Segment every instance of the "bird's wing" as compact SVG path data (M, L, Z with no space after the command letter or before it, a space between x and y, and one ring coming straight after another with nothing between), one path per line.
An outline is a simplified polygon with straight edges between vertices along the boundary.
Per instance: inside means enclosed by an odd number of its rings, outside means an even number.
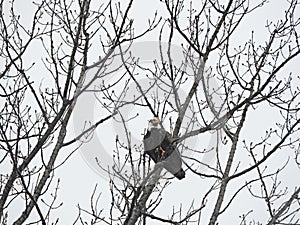
M172 136L169 132L166 132L165 138L163 143L162 144L162 145L166 152L164 162L164 168L174 175L178 173L179 171L183 171L182 168L182 159L180 154L176 146L176 143L174 143L174 140Z
M144 147L144 151L146 152L154 149L160 146L163 141L165 137L165 132L161 132L157 129L152 129L151 131L147 131L147 132L143 139Z

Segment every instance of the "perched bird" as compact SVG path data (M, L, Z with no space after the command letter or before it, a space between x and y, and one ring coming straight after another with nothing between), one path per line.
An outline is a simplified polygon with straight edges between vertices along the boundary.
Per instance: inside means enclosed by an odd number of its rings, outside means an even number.
M154 118L149 121L147 132L143 139L144 147L144 152L149 155L152 160L156 163L163 162L163 167L168 171L173 174L176 178L181 179L185 177L185 172L182 168L182 160L179 152L176 146L170 133L166 132L163 128L159 119L158 118Z

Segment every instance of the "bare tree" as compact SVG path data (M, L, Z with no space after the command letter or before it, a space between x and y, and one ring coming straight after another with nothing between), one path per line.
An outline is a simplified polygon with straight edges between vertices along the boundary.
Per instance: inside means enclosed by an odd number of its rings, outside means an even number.
M15 1L1 1L1 66L1 129L1 177L0 220L2 224L7 224L7 221L14 221L13 224L27 224L31 223L42 224L52 223L49 215L55 207L56 193L51 202L45 202L41 197L52 193L51 186L52 182L59 184L59 180L54 176L54 171L63 164L76 149L66 154L61 153L66 147L74 143L80 137L76 137L70 141L66 141L70 119L79 96L100 76L107 76L112 72L105 69L108 63L114 56L114 49L143 35L133 33L133 22L128 16L133 1L129 1L125 7L118 2L96 3L89 1L40 1L30 6L35 8L28 26L28 19L19 10L23 3ZM99 69L88 85L83 85L86 71L95 66ZM112 117L114 112L106 115L86 130L82 130L82 136ZM102 54L101 60L97 59L97 65L92 65L93 56L92 50ZM22 205L21 211L17 212L14 207L15 203ZM144 32L150 31L155 25L155 20ZM40 54L40 58L30 57L36 54ZM16 218L10 217L12 213L15 217L17 213L19 214ZM63 154L63 160L58 157Z
M135 1L129 1L127 5L110 2L97 7L90 1L69 2L63 1L43 1L37 5L30 29L24 26L15 10L15 1L10 5L2 0L1 35L1 56L5 65L1 73L1 96L5 101L1 102L1 164L8 168L1 175L0 219L5 225L15 202L23 202L24 208L13 224L35 223L54 223L48 219L55 206L56 193L51 203L42 201L41 197L50 192L57 179L54 173L78 148L72 145L79 142L79 147L93 138L92 134L99 125L109 120L121 128L113 139L113 166L106 168L101 163L103 155L92 159L109 178L111 204L102 203L96 186L92 194L90 210L79 206L79 215L74 223L91 224L150 224L154 221L172 224L222 224L225 217L231 217L233 210L239 215L239 224L299 224L300 203L299 198L300 187L298 183L287 183L286 176L299 177L299 83L299 76L292 73L291 67L299 58L299 1L293 0L287 1L283 16L276 21L266 21L264 40L257 40L256 31L249 32L247 40L240 38L240 29L245 21L258 10L268 9L268 1L262 0L255 3L245 0L228 0L224 2L216 0L190 1L166 0L160 2L168 14L155 15L143 33L134 34L134 20L129 18L129 12ZM163 195L168 195L169 187L177 184L164 168L164 160L155 166L144 153L141 134L137 139L130 125L136 126L143 120L147 124L148 117L159 117L165 130L172 134L173 143L181 153L187 176L182 182L194 180L201 182L201 187L188 187L195 197L186 201L183 207L173 207L170 214L165 214L160 211L161 206L173 204L164 201ZM106 114L94 124L88 124L83 115L83 126L79 135L66 140L68 124L78 101L87 92L92 92L97 100L97 106ZM134 50L136 39L153 30L159 27L157 44L150 51L157 51L159 56L145 66ZM26 57L32 46L37 43L44 47L42 61L46 75L50 74L52 79L47 78L46 88L29 74L37 66ZM94 48L101 48L103 57L90 62ZM258 212L255 208L255 202L262 204L265 212ZM66 154L60 150L71 146L72 151ZM241 207L241 199L248 202ZM57 160L60 154L64 160ZM135 113L129 114L133 107ZM101 82L94 86L97 79ZM88 215L89 221L82 214Z
M145 67L134 57L122 57L124 66L140 97L127 102L131 102L149 110L149 114L161 118L165 127L172 133L186 163L186 169L207 185L207 190L203 192L200 206L195 206L192 198L190 208L185 210L181 208L169 215L157 215L155 211L163 201L161 193L168 190L169 180L160 176L161 170L159 166L154 170L149 169L142 156L143 149L140 145L136 150L138 154L133 153L133 139L128 124L133 123L138 116L129 118L125 113L119 112L120 123L124 124L126 136L124 143L117 139L116 150L128 152L123 162L117 161L113 171L107 171L111 176L113 202L110 216L115 218L120 224L144 224L150 219L173 224L207 223L212 224L222 223L222 217L234 207L238 197L250 193L249 202L253 199L259 199L265 204L267 213L265 221L248 220L255 209L240 214L240 223L295 224L299 224L299 186L283 187L279 178L293 162L288 159L296 151L296 165L299 152L299 77L285 70L298 56L300 50L297 33L299 29L299 20L296 16L298 1L288 1L284 17L276 21L265 22L268 35L262 43L256 43L254 30L247 40L238 40L238 30L245 18L250 17L253 12L268 4L265 0L253 5L246 1L227 1L226 4L218 1L203 1L195 6L193 1L188 5L181 1L164 1L165 7L169 14L162 25L159 40L160 57L149 67ZM193 149L188 141L190 138L201 139L206 132L211 132L218 137L210 148ZM275 118L271 127L262 126L262 119L253 119L262 108L269 111ZM178 55L172 47L181 38L182 44L181 50L184 56L181 62L176 62ZM253 129L248 123L256 123L260 137L252 137L247 130ZM278 164L273 158L285 151L288 156L282 164ZM178 92L187 81L191 82L185 95ZM123 167L131 163L131 176L127 176ZM142 74L147 77L149 83L146 87L139 78ZM207 162L202 160L206 155L213 157ZM148 172L148 176L142 173L136 174L139 170ZM122 185L116 182L116 177L123 181ZM183 18L188 13L188 22ZM118 98L113 98L113 102L118 102ZM153 89L161 91L155 94Z

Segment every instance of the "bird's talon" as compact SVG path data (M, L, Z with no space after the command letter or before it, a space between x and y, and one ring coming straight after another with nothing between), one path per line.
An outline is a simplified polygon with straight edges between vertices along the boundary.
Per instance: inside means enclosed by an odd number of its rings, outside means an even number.
M161 146L160 149L162 153L161 155L164 156L165 152L165 151Z

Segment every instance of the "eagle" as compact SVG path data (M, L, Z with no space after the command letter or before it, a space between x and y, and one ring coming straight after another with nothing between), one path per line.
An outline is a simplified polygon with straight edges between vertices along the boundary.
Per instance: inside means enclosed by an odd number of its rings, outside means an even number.
M182 168L182 160L179 152L173 139L171 134L165 131L161 125L161 121L157 118L152 118L149 122L147 131L143 139L144 148L144 152L149 155L152 160L156 163L163 162L163 167L177 178L181 180L185 177L185 172Z

